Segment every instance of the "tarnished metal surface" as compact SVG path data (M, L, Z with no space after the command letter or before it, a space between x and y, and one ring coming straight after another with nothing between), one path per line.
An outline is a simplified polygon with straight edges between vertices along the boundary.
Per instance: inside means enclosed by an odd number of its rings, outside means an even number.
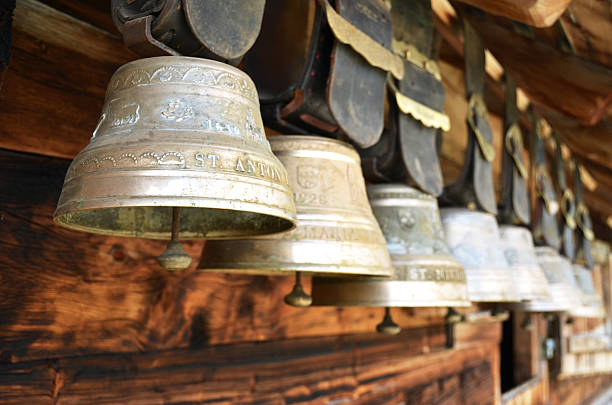
M520 296L515 280L506 260L501 244L498 226L494 216L490 214L461 208L446 208L440 210L442 222L446 236L447 243L453 255L465 269L468 287L469 299L475 302L513 302L520 301Z
M547 280L542 269L538 264L535 254L533 241L531 233L528 229L520 226L505 225L500 227L500 236L506 259L514 276L519 293L522 301L531 300L550 300L550 294Z
M551 247L544 246L535 248L537 260L547 279L551 296L550 300L535 300L523 303L521 307L524 311L539 312L563 312L581 305L570 262Z
M391 274L391 263L382 234L368 203L358 153L346 143L326 138L310 136L279 136L270 138L272 149L287 169L290 183L295 195L299 223L295 231L272 237L260 237L246 240L210 241L206 243L199 268L204 270L260 274L289 274L295 271L301 272L374 275L387 276Z
M394 269L393 275L390 279L357 277L347 278L334 278L314 277L312 285L313 305L360 306L399 306L404 307L439 306L469 306L465 273L460 264L452 257L446 244L442 228L436 199L415 189L399 184L369 185L367 190L371 206L384 234Z
M241 237L281 232L291 229L295 221L295 207L286 170L270 150L261 119L256 88L246 74L226 64L202 59L176 56L142 59L127 64L118 69L110 81L101 117L88 146L76 156L68 171L54 218L56 223L74 229L102 234L161 239L170 238L172 207L180 207L180 239Z
M573 267L573 271L577 287L579 288L582 305L578 307L573 307L568 313L569 315L578 317L599 318L603 318L606 316L601 296L595 290L591 271L582 266L574 265Z

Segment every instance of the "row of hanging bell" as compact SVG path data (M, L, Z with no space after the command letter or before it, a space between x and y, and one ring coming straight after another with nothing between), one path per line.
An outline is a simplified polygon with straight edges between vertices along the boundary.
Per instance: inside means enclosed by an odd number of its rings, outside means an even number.
M219 62L187 57L163 57L137 60L120 68L111 79L102 115L89 144L75 159L69 169L54 219L63 226L101 234L172 240L159 262L168 269L187 268L191 258L182 251L179 239L208 239L199 268L206 270L267 274L307 273L333 275L392 276L388 278L361 278L341 279L316 277L312 282L316 305L408 306L462 306L474 302L500 302L542 298L537 291L518 291L504 256L496 221L491 214L459 209L446 209L441 212L447 241L443 234L435 198L408 187L399 185L371 186L368 191L375 215L383 227L384 239L368 204L357 153L347 144L319 137L275 137L268 142L263 129L255 86L243 72ZM299 284L286 301L294 305L308 305L310 300ZM465 269L449 255L446 241ZM524 263L516 263L518 271L527 275L536 273L523 270ZM301 225L287 233L295 225L298 218ZM508 241L514 233L506 231Z

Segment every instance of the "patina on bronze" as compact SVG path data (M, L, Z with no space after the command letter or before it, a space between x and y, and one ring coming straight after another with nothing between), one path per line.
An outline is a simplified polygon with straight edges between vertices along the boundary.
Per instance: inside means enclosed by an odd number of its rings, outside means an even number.
M391 278L355 277L348 278L314 277L312 283L313 305L388 307L438 307L469 306L465 273L462 267L451 255L446 244L440 220L437 201L434 197L410 187L400 184L368 185L367 190L371 206L383 232L391 258L394 270ZM378 329L389 334L392 327L388 313Z
M536 256L540 266L544 272L548 283L550 294L550 299L546 300L533 300L520 304L520 309L530 312L563 312L575 307L582 306L575 283L570 262L559 254L555 249L547 246L535 247Z
M282 232L291 229L296 221L295 206L286 170L271 151L263 129L255 86L246 74L226 64L203 59L176 56L141 59L120 67L110 80L101 117L88 146L76 156L69 168L54 217L55 223L69 228L98 234L158 239L196 239L233 238ZM173 223L180 223L172 233Z
M542 269L538 264L534 249L533 239L530 231L526 228L519 226L505 225L500 227L500 235L505 257L513 273L520 296L522 301L537 300L546 300L550 299L550 294L547 281Z
M470 300L476 302L516 302L521 300L512 272L507 263L501 243L497 222L492 214L460 208L445 208L440 210L442 222L448 245L453 255L465 269L467 278L468 294Z
M296 273L367 275L372 276L389 276L392 272L390 259L378 224L368 203L358 154L353 148L342 142L317 136L278 136L269 138L273 151L287 169L289 181L294 192L299 223L295 230L281 235L256 237L251 239L212 241L206 243L199 266L201 270L271 275L286 275ZM300 287L299 295L289 295L287 302L292 305L304 306L310 304Z
M582 305L576 307L572 307L568 313L568 315L576 317L597 318L605 318L606 314L603 305L602 297L597 293L595 289L591 271L580 265L573 265L572 268Z

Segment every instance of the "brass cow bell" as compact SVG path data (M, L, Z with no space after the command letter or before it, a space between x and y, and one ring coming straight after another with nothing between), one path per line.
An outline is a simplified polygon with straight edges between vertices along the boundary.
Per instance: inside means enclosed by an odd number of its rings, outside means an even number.
M465 273L460 264L452 257L446 244L441 224L436 198L407 186L398 184L368 185L367 190L371 206L384 234L393 265L394 271L391 278L360 277L342 278L314 277L312 285L313 305L388 307L440 307L469 306L468 294ZM388 309L385 319L378 329L388 333L393 331Z
M535 247L536 255L538 262L544 273L548 283L550 294L550 299L546 300L534 300L520 304L520 308L529 312L563 312L582 305L578 295L570 262L559 254L555 249L547 246Z
M440 210L447 242L453 255L465 269L467 280L469 299L474 302L517 302L521 300L520 294L516 286L515 280L506 260L501 243L497 222L492 214L460 208L445 208Z
M101 117L88 146L77 155L69 168L54 217L55 223L69 228L99 234L157 239L172 239L173 243L159 260L167 269L185 268L191 259L182 251L178 239L233 238L283 232L292 228L296 220L295 207L285 168L271 152L262 124L256 88L248 76L239 70L223 63L196 58L174 56L140 59L120 67L111 78Z
M579 290L579 295L582 303L580 306L571 308L567 315L576 317L597 318L605 318L606 314L603 305L602 297L597 293L595 289L591 271L582 266L574 265L572 269L575 277L576 284Z
M537 300L545 300L550 299L550 294L547 280L542 269L538 264L534 249L533 239L530 231L526 228L519 226L505 225L500 227L500 235L505 256L512 272L522 301Z
M305 294L299 281L300 273L387 276L391 274L391 263L380 228L374 217L366 196L364 181L357 152L345 142L314 136L276 136L269 139L272 149L286 168L291 186L294 192L299 223L295 230L281 235L267 236L238 240L208 241L204 248L199 268L208 271L271 275L287 275L296 273L297 282L293 292L286 297L286 303L296 306L308 306L311 298Z

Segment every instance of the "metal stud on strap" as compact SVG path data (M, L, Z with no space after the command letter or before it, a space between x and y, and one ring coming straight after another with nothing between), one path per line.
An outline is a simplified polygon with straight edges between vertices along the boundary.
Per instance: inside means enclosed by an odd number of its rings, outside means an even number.
M576 224L581 230L585 238L590 241L594 241L594 232L584 223L586 222L583 218L589 218L589 212L588 207L583 203L581 202L577 204L576 211Z
M575 201L573 192L569 188L565 188L562 195L560 207L561 207L561 211L565 219L565 222L570 229L573 230L576 228L576 219L573 217L569 207L571 206L571 203Z
M505 145L506 149L512 158L517 169L519 173L522 178L527 178L527 170L521 158L521 152L523 148L522 137L519 125L517 123L513 123L508 129L506 133L505 140Z
M481 151L485 159L490 162L495 158L495 150L491 143L486 139L477 126L477 120L486 120L488 115L486 106L481 96L477 93L474 93L470 96L468 109L467 122L475 135Z

